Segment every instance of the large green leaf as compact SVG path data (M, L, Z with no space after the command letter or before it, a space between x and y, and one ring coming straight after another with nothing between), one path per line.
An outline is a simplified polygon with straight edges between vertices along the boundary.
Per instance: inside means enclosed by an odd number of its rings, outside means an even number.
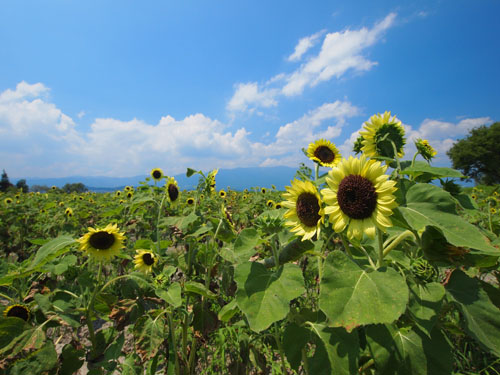
M255 247L260 243L260 237L256 229L252 228L244 228L240 233L234 243L234 252L238 263L246 261L256 252Z
M41 374L52 369L57 363L57 353L55 349L54 345L51 341L47 341L43 347L39 350L30 355L25 359L16 362L10 371L10 374L14 375L37 374Z
M449 177L454 178L460 178L465 177L458 171L454 169L443 167L431 167L428 163L420 161L416 161L414 165L406 168L401 171L401 173L411 176L415 178L420 177L418 181L424 182L428 182L432 180L432 179Z
M422 284L410 283L410 291L409 310L416 322L423 331L430 336L430 333L436 322L439 314L445 293L444 287L439 282L430 282L432 283Z
M329 360L331 369L331 374L343 374L347 375L357 373L360 348L359 347L358 333L356 332L348 333L344 328L332 328L322 324L309 323L312 330L320 339L322 344L323 344Z
M283 345L284 351L288 361L293 369L297 371L302 361L302 350L311 338L311 331L304 327L299 326L294 323L288 325L285 329L283 336Z
M392 374L405 375L409 374L416 375L441 375L450 374L452 370L452 356L450 347L440 330L436 329L432 330L430 338L418 329L403 328L399 329L391 325L374 325L366 328L367 343L371 354L375 362L377 370L377 374L385 375Z
M289 310L289 304L292 299L296 298L305 292L303 276L301 270L298 266L291 264L287 264L274 271L270 271L262 264L254 262L246 262L235 267L234 278L237 284L236 300L239 308L246 315L251 329L255 331L259 332L267 328L274 322L285 318Z
M60 236L50 241L41 247L38 251L30 265L28 269L34 269L43 264L53 259L54 257L62 255L64 252L63 250L70 245L76 242L72 237L68 236Z
M500 251L488 243L486 239L477 228L457 215L455 208L456 204L451 195L438 187L428 184L416 184L410 188L407 194L407 206L398 208L401 213L411 227L419 232L423 232L426 226L432 226L437 228L441 231L448 242L455 246L468 247L472 249L480 250L483 254L500 256Z
M500 357L500 311L491 301L488 295L482 288L479 280L470 277L460 270L454 270L446 287L449 296L457 303L463 314L465 321L465 330L485 348Z
M179 283L175 282L176 283L172 283L169 287L168 290L162 289L156 289L155 292L157 296L161 298L169 304L173 306L175 308L179 307L182 303L181 292L181 287Z
M135 340L136 352L140 355L142 360L153 358L161 347L167 336L164 319L162 314L155 318L153 318L147 315L139 318L136 322L133 329Z
M409 296L408 288L404 279L398 272L391 268L381 268L375 271L368 272L360 267L342 252L335 251L330 253L325 262L323 277L321 281L319 301L320 308L327 316L334 327L343 326L350 332L356 326L377 323L389 323L395 321L405 311Z

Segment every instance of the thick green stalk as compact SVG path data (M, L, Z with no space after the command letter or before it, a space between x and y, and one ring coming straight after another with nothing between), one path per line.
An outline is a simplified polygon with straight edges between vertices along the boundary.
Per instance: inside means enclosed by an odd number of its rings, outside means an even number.
M379 268L383 266L384 251L383 242L383 234L381 230L377 227L378 248L379 251L378 252L379 258L378 256L377 267Z
M161 201L159 208L157 217L156 230L157 248L158 256L160 253L160 242L159 227L159 223L161 216L161 211L165 201L167 194L165 193Z
M98 277L97 284L96 288L95 288L85 312L85 318L89 333L90 339L92 346L92 354L95 355L97 348L97 343L91 317L95 299L100 290L99 286L101 277L102 267L102 262L99 262Z
M170 334L172 349L174 356L176 375L181 375L179 362L177 354L177 345L175 335L175 329L170 311L166 313L167 316Z
M390 243L383 251L383 255L384 257L400 243L407 238L411 236L414 241L416 239L415 235L409 230L407 230L403 232Z
M352 254L350 250L350 247L349 242L348 242L343 234L340 234L340 235L342 242L342 243L347 254L350 258L352 258Z
M315 165L315 182L317 182L319 177L319 163L316 162Z

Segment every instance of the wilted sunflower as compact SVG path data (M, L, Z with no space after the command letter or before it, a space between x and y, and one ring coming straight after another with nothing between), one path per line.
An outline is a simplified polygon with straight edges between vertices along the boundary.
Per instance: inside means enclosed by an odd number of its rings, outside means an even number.
M169 177L168 182L167 180L166 188L168 196L171 202L174 203L177 201L180 194L177 183L174 177Z
M266 204L267 207L272 208L274 207L275 203L273 200L268 200Z
M153 267L158 261L158 257L152 252L148 250L138 249L134 258L135 269L136 269L146 274L151 272Z
M219 193L219 195L221 198L225 198L227 194L226 193L224 190L220 190Z
M287 192L283 194L283 198L288 199L281 204L289 210L283 216L289 220L285 222L285 225L293 227L289 230L301 236L303 241L312 238L317 232L318 236L320 232L320 226L324 221L324 211L321 206L322 204L321 199L316 187L310 181L301 181L296 179L291 182L291 187L286 187Z
M65 214L66 216L71 217L73 216L73 211L69 206L67 209L66 207Z
M433 157L437 155L437 153L433 147L431 146L427 140L423 140L419 138L415 141L415 145L419 154L427 161L429 162Z
M152 178L156 181L160 181L164 175L162 170L159 168L155 168L151 170L150 174Z
M195 202L194 198L190 197L186 199L186 203L189 205L193 205Z
M378 114L371 117L369 121L365 123L364 131L360 131L360 135L363 136L363 145L362 150L368 157L377 157L379 156L391 158L395 158L393 142L396 148L397 155L400 159L404 154L405 137L405 132L401 122L395 116L391 118L391 113L387 111L382 115Z
M5 204L8 205L12 204L13 202L14 201L10 198L5 198L4 201Z
M87 231L89 232L76 241L80 243L80 250L85 251L98 259L108 259L118 254L123 245L124 238L124 233L120 233L116 224L108 224L104 229L98 228L96 229L89 227Z
M327 140L323 139L319 139L313 143L309 144L307 151L308 158L318 163L319 165L329 167L333 167L341 160L341 156L339 151L334 144Z
M385 231L385 228L392 226L392 221L388 218L392 213L392 208L396 207L394 194L396 182L389 179L385 172L388 166L382 166L380 161L368 160L364 154L360 159L350 157L341 161L336 168L330 170L325 180L329 188L322 189L321 193L326 204L325 213L330 215L330 220L336 232L341 232L348 226L347 233L348 237L361 239L364 232L373 239L377 227Z
M24 320L25 321L29 321L30 317L31 317L31 313L28 307L24 305L19 304L15 304L13 305L7 306L3 313L4 318L11 317L16 317Z

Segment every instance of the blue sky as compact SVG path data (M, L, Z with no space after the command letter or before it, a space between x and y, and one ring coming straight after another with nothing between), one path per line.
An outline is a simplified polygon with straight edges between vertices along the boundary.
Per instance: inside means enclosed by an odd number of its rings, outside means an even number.
M301 161L312 166L300 150L316 139L327 138L336 144L344 156L348 156L358 132L371 115L388 110L404 123L408 140L406 158L414 156L413 138L427 138L439 153L435 165L451 165L445 153L456 139L466 136L470 128L500 120L500 41L496 27L500 22L500 2L495 0L389 1L313 1L278 0L120 1L0 1L0 166L12 177L61 177L75 175L124 177L145 174L157 166L170 175L184 172L187 167L202 169L281 165L297 167Z

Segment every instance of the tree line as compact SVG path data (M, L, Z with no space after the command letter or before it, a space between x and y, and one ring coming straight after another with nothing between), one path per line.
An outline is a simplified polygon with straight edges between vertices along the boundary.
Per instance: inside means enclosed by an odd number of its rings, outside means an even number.
M11 183L5 170L3 170L0 181L0 191L4 192L13 191L17 191L21 190L25 193L30 191L35 192L46 192L49 190L54 189L45 185L34 185L30 188L27 184L25 179L19 179L15 185ZM66 193L82 193L88 191L88 188L82 183L66 183L60 190Z

